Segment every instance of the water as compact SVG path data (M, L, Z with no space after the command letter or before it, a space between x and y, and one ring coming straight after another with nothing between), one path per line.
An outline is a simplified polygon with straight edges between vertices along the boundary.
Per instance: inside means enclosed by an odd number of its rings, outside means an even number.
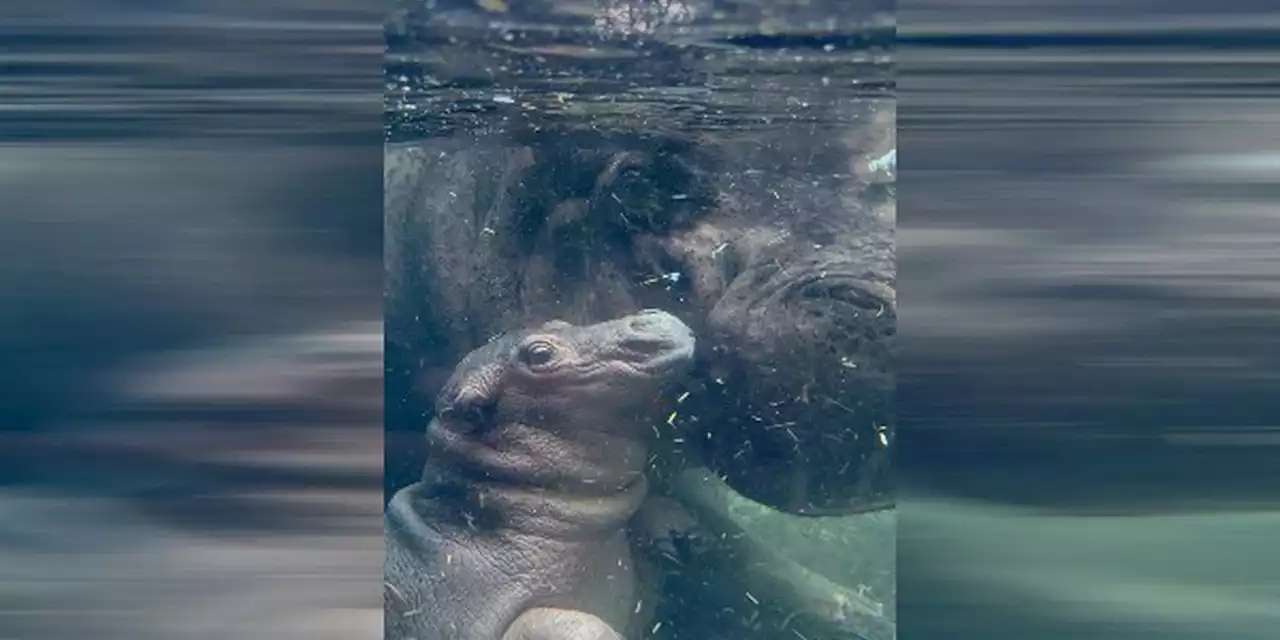
M555 262L559 280L505 290L508 271L537 270L539 252L548 260L569 250L539 245L527 262L506 257L521 252L522 229L508 215L556 223L559 215L585 215L589 225L613 226L599 211L612 211L635 236L661 238L683 219L697 220L726 201L741 201L749 211L826 206L820 217L867 215L866 229L892 232L894 155L893 20L886 6L809 3L796 5L660 2L557 3L521 10L520 5L435 2L406 4L391 20L386 76L389 303L388 319L389 399L397 409L388 415L388 494L416 478L423 454L420 443L428 400L458 357L494 333L547 317L599 321L619 307L656 306L682 314L700 328L698 293L707 276L669 264L649 272L618 255L632 251L628 243L605 235L612 251L596 254L588 243L581 267ZM766 548L784 550L785 562L796 563L785 597L807 603L794 609L774 600L766 585L734 581L733 569L705 575L673 569L655 619L638 638L844 637L893 638L895 595L892 511L823 518L788 517L732 494L719 507ZM637 170L641 177L620 187L605 181L616 158L654 152L676 155L670 166ZM465 270L471 290L454 290L448 269ZM618 206L596 203L601 183L611 188ZM707 155L719 161L715 175L699 174ZM689 439L701 438L702 427L680 423ZM589 203L586 214L564 214L578 201ZM473 265L462 252L490 256ZM508 309L503 296L524 300ZM460 230L474 218L474 233ZM789 234L787 223L769 227ZM830 241L815 234L806 243Z
M394 26L387 66L389 139L400 140L513 127L520 123L531 128L592 128L602 132L643 130L655 134L711 130L744 135L754 131L775 131L780 124L807 123L819 126L853 125L855 111L892 98L892 76L888 49L892 44L892 19L888 13L833 11L811 4L806 12L779 10L763 33L760 24L769 13L745 4L716 12L695 4L669 3L668 16L634 17L627 12L656 11L667 3L616 3L597 10L566 4L565 11L494 17L467 10L407 13Z

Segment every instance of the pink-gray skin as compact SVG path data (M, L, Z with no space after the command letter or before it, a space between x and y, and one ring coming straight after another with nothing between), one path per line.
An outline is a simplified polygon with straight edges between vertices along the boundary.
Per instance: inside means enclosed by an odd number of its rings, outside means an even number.
M387 640L619 640L637 625L638 584L625 525L645 500L648 488L645 471L655 421L661 419L661 401L690 368L694 351L693 333L677 318L660 310L644 312L584 327L553 320L537 328L504 335L466 355L437 398L436 415L428 428L428 459L421 480L397 492L386 510L385 627Z

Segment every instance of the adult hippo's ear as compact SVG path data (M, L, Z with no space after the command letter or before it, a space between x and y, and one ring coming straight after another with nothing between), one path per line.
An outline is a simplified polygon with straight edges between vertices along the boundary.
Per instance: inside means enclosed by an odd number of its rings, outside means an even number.
M502 367L498 365L488 365L470 371L453 381L442 390L437 400L437 414L441 419L457 424L464 424L470 427L469 431L477 431L484 430L493 423L493 414L502 392Z

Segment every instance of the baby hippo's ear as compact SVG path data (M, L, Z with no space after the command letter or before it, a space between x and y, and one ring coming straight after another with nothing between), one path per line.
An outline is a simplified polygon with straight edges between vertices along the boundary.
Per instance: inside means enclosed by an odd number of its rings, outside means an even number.
M500 365L480 367L460 378L443 390L437 404L437 412L442 419L470 425L473 431L482 430L489 427L493 420L493 410L500 399L502 378Z

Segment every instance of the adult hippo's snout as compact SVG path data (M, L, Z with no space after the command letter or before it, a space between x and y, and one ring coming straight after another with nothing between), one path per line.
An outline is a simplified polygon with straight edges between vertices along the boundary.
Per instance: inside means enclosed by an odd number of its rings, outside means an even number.
M895 293L890 283L851 265L825 260L807 260L807 264L784 266L772 262L761 265L734 280L709 314L710 328L733 346L751 345L751 351L762 352L770 357L833 355L847 363L866 360L883 363L888 346L884 339L893 333L895 326Z
M896 325L896 294L886 271L850 258L847 252L826 250L759 261L736 276L708 314L705 357L710 375L708 410L717 414L705 439L707 459L739 493L792 513L811 515L869 510L892 505L888 458L892 432L892 348Z

